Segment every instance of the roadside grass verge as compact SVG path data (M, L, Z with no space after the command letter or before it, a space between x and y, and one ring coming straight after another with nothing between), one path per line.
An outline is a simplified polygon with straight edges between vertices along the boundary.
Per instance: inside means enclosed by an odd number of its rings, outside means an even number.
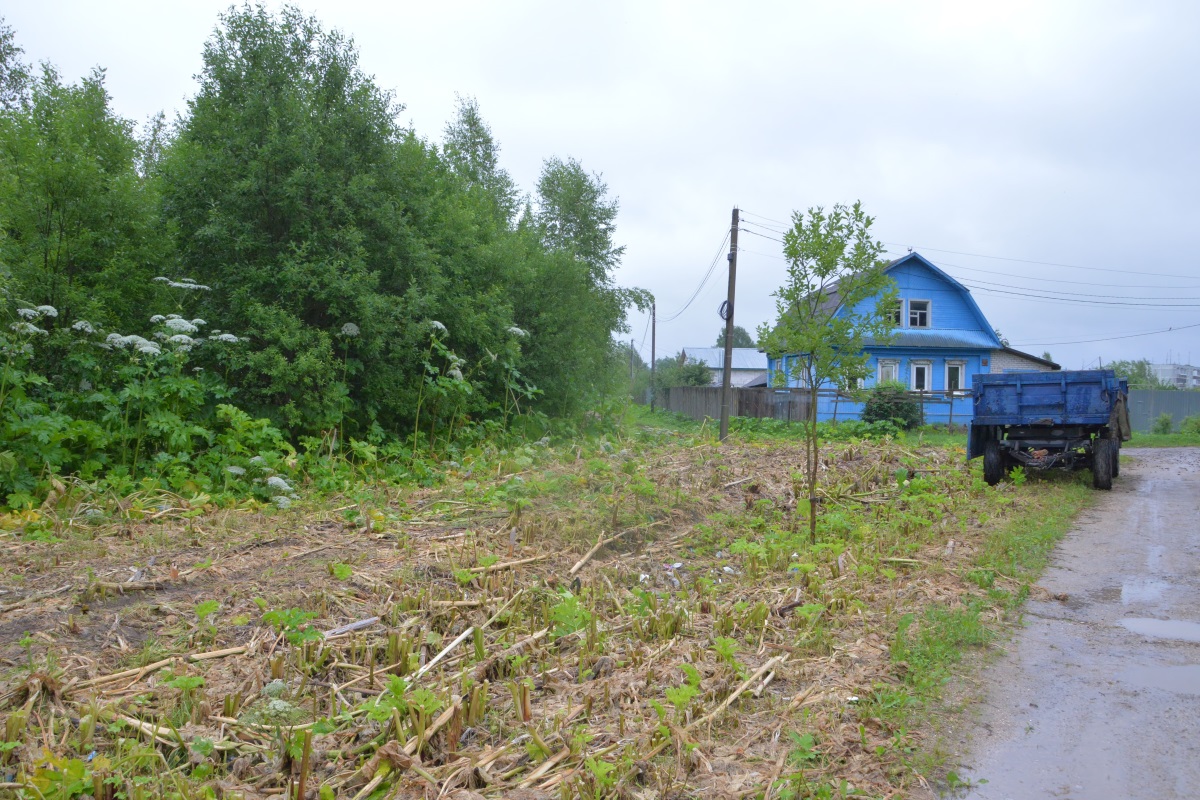
M760 430L741 432L718 446L711 426L634 409L620 428L556 443L480 449L445 464L435 486L402 485L374 478L368 468L336 492L302 486L293 508L209 508L181 497L150 496L92 515L66 497L29 524L0 535L0 656L9 664L0 679L0 773L16 796L179 797L293 795L304 786L324 797L506 796L615 798L732 795L800 798L889 797L917 790L938 764L922 757L938 691L953 672L955 654L985 646L992 625L1027 588L1051 534L1019 535L1038 515L1065 514L1071 481L1035 478L988 488L959 443L931 445L924 433L830 442L822 449L818 541L808 540L801 443Z
M1145 432L1134 432L1130 441L1124 443L1122 447L1145 447L1149 448L1172 447L1200 447L1200 435L1183 433L1157 434Z

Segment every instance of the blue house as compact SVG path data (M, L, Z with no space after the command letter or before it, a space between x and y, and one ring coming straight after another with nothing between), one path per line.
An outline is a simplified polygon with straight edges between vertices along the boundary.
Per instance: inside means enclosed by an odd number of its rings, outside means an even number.
M864 349L870 354L870 373L864 389L885 381L899 381L921 395L927 423L967 422L972 414L972 399L967 395L973 374L990 372L1047 371L1060 369L1056 363L1004 346L974 300L968 289L915 251L890 263L884 270L898 287L899 304L894 313L895 337L890 344L878 344L868 339ZM861 415L862 403L843 397L820 397L818 404L818 420L855 419ZM786 386L800 386L788 368L795 355L769 360L771 386L781 369L787 376ZM873 298L862 305L874 305ZM836 289L830 300L836 302Z

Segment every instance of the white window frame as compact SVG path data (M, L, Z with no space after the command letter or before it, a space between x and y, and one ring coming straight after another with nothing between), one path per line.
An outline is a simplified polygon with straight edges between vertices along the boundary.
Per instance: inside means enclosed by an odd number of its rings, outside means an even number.
M905 301L901 298L897 298L892 320L894 327L900 328L904 327L905 313Z
M947 360L945 367L945 381L944 385L948 396L961 396L966 393L965 384L966 362L962 360ZM952 369L959 369L959 386L956 388L951 388L950 374Z
M893 359L881 359L878 361L877 378L877 383L883 383L887 381L899 381L899 371L900 361ZM885 367L892 371L891 377L885 377Z
M927 329L932 327L932 300L915 298L908 300L907 328ZM912 306L913 302L926 304L925 311L925 325L914 324L913 319L914 313L923 313L919 311L913 312Z
M912 391L919 392L928 393L932 391L932 363L929 361L912 361L910 364L910 380L909 385ZM918 370L924 370L925 376L925 388L918 388L916 378Z

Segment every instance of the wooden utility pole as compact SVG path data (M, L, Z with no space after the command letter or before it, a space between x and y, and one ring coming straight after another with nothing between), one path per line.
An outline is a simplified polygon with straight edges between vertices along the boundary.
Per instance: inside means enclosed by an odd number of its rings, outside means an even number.
M632 338L629 345L630 349L630 370L631 392L632 394L635 383L634 350L634 341Z
M725 315L725 333L719 437L722 442L727 437L732 396L731 383L731 369L734 322L734 309L736 278L737 246L739 221L739 209L734 207L731 220L730 249L728 256L729 266L727 300L723 308Z
M651 354L650 377L650 394L651 398L650 405L652 411L655 410L656 402L656 391L655 378L656 368L655 364L656 358L656 303L652 302L651 337Z

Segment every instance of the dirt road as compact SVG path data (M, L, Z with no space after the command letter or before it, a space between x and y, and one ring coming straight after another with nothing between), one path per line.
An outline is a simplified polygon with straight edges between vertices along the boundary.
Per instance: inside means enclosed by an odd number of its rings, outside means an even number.
M1095 507L1084 514L1059 547L1041 584L1052 593L1067 593L1067 601L1032 601L1026 609L1026 627L1008 647L1008 654L984 673L989 695L959 775L986 782L965 794L974 800L1034 800L1040 798L1079 800L1200 798L1200 449L1160 450L1125 449L1121 477Z

